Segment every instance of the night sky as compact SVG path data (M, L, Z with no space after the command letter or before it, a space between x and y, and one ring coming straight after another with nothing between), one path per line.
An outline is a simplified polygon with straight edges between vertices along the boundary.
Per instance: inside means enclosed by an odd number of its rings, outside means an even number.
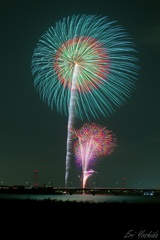
M98 173L91 177L89 184L92 185L92 181L96 181L96 185L100 187L111 187L122 186L124 176L126 187L160 187L160 110L159 106L160 100L159 94L160 84L160 5L159 1L136 0L124 1L119 0L115 1L111 0L79 1L46 1L9 1L5 0L0 3L1 60L0 117L0 182L6 185L24 185L28 182L33 185L34 179L34 170L38 169L38 184L42 185L50 182L54 186L64 187L67 128L67 117L61 115L57 112L56 108L52 110L46 103L42 101L33 84L33 77L31 71L31 63L33 52L39 39L47 30L51 26L55 26L55 22L60 20L64 17L74 14L95 14L104 16L108 16L111 20L117 20L130 34L135 42L138 53L139 63L140 69L136 88L131 97L124 106L119 109L111 116L94 121L112 130L117 137L117 146L114 152L110 156L99 159L95 168ZM78 183L77 177L73 177L72 185L77 187Z

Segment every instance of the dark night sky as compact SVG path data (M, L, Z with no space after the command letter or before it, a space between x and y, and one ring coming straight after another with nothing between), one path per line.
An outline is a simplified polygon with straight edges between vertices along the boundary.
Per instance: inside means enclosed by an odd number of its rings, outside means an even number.
M133 38L138 52L140 70L137 84L137 88L125 105L118 110L113 116L96 121L97 123L102 124L112 130L118 138L118 144L114 152L108 157L99 160L95 168L98 172L96 179L98 185L106 187L114 187L122 184L122 178L125 177L127 187L148 187L160 187L160 111L159 107L160 99L159 95L160 83L160 5L159 1L136 0L124 1L119 0L115 1L110 0L80 1L46 1L1 1L0 8L1 56L0 121L0 181L7 185L20 184L25 184L28 180L32 185L33 181L33 173L34 169L38 169L38 182L40 185L48 182L52 182L54 186L64 186L66 141L67 131L67 118L59 114L56 109L52 110L40 98L33 85L33 78L31 72L31 61L34 49L40 37L50 26L54 26L55 22L69 15L76 14L95 14L107 16L112 20L117 20L119 24L126 28ZM76 185L77 180L73 178L73 185Z

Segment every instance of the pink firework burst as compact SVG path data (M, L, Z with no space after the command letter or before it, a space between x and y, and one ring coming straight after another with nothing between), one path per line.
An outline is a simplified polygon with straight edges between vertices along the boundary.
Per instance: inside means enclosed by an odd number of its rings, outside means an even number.
M82 185L84 189L86 186L86 182L89 176L90 176L95 172L92 168L94 167L97 162L98 158L102 156L107 156L111 154L115 148L116 146L116 138L112 131L105 128L95 123L85 123L82 128L73 131L72 140L73 138L73 147L76 159L76 164L82 168L82 178L83 176Z

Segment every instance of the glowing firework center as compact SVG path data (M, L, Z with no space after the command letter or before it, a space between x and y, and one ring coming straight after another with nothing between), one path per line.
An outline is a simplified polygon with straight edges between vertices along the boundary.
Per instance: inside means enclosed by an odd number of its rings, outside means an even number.
M54 67L58 77L59 81L66 87L66 86L71 89L73 75L76 64L77 64L78 68L76 76L76 89L80 92L87 92L92 90L98 88L99 83L106 79L108 71L109 66L108 62L109 62L106 52L105 48L103 48L101 43L100 43L95 39L87 37L82 37L67 41L63 44L58 50L55 57Z

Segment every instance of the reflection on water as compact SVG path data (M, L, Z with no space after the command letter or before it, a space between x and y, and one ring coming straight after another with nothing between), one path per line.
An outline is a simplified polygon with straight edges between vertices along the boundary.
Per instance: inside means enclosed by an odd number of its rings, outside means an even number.
M15 216L19 215L19 219L28 216L27 218L31 219L31 215L37 222L37 218L36 216L40 214L38 221L42 222L42 218L43 219L47 220L50 213L54 219L63 219L60 224L62 226L62 222L66 223L72 223L72 229L74 229L73 224L78 225L83 224L83 226L88 226L88 222L96 221L96 229L105 229L102 233L105 234L106 240L110 239L124 239L125 234L131 229L143 229L144 225L146 230L148 223L151 231L151 224L154 224L154 230L158 223L158 228L160 223L156 220L155 213L160 212L160 196L148 195L137 196L125 195L97 194L93 195L94 194L64 194L60 195L48 194L13 194L1 193L0 196L1 216L1 220L3 209L6 217L11 216L14 218L13 223L15 220ZM123 228L120 232L112 231L113 225L116 230L120 225L123 220ZM119 234L123 233L121 237L115 237L115 233ZM106 221L101 221L104 217L106 216L105 220L109 219L106 226ZM107 234L110 232L113 238L109 238ZM140 223L140 227L135 227ZM110 220L114 217L114 221ZM81 222L77 224L77 220ZM136 226L135 225L135 218L136 220ZM54 229L55 227L55 221L54 223ZM111 226L107 225L111 223ZM95 234L95 231L92 232ZM142 222L143 226L141 226Z
M36 200L46 200L67 201L86 202L90 202L99 203L97 202L104 203L102 202L107 203L113 202L122 203L126 202L127 203L160 203L160 196L118 196L112 195L98 194L94 195L90 194L77 194L69 195L71 194L55 195L50 195L30 194L0 194L0 199L11 199Z

